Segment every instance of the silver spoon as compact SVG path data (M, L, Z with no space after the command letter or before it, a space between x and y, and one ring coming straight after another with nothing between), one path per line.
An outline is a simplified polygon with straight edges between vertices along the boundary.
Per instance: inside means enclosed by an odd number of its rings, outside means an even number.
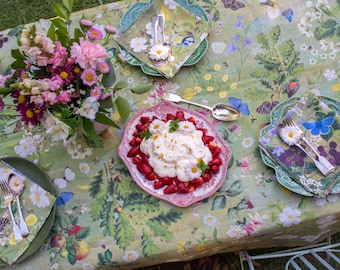
M175 94L169 93L164 93L162 97L162 99L171 101L176 103L179 102L184 102L193 105L201 107L211 111L213 117L221 121L233 121L239 119L242 115L242 113L236 108L232 106L225 104L222 103L216 104L211 107L200 104L183 99L179 96Z
M10 188L11 185L9 185L10 190L13 195L15 196L18 210L20 222L19 225L21 234L23 237L27 237L29 235L29 231L26 223L23 217L22 211L21 210L21 206L20 202L19 197L21 194L23 190L23 188L20 189L20 191L16 191Z

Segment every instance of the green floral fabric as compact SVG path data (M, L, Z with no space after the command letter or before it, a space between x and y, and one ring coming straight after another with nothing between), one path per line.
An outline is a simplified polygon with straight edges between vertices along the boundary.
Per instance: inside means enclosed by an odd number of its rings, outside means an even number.
M17 175L24 183L24 187L19 199L21 203L23 215L29 230L29 235L20 242L15 241L12 228L13 224L10 214L4 204L4 200L3 196L0 196L0 204L4 207L0 209L1 224L0 222L0 259L10 265L16 262L20 257L30 246L33 240L36 238L45 222L51 213L56 199L53 195L19 171L3 161L0 161L0 174L3 179L8 179L11 174ZM12 206L12 210L17 224L19 227L18 206L14 196L11 204Z
M201 60L194 65L182 68L170 79L160 76L151 76L143 73L139 66L132 66L122 60L117 41L120 32L106 44L118 81L126 81L131 88L146 82L153 82L153 89L146 94L136 95L127 90L118 92L128 100L133 113L158 103L165 92L175 93L186 99L205 104L228 103L240 109L244 115L236 122L220 122L211 118L210 112L187 104L180 105L198 111L211 121L232 150L232 159L229 165L227 176L221 188L213 195L186 208L180 208L149 195L136 185L117 152L126 123L120 122L122 129L116 129L113 135L104 141L104 148L90 149L82 139L67 147L60 144L52 144L42 135L48 151L39 148L28 153L26 158L39 164L50 177L58 195L65 199L57 208L57 214L49 237L39 251L21 264L17 265L17 269L114 269L130 269L178 260L188 260L213 254L266 247L307 245L321 240L332 233L340 231L339 193L328 194L326 198L303 196L284 187L277 181L274 169L265 165L259 153L259 138L262 129L270 123L270 113L276 105L290 98L300 98L310 91L319 96L328 96L338 100L340 91L339 74L340 51L338 34L340 9L339 1L330 0L296 1L221 0L217 1L196 0L194 4L199 4L207 13L212 26L208 36L209 47ZM99 26L111 25L120 29L120 21L129 8L138 1L127 0L101 6L73 14L74 22L83 17L95 18ZM0 155L19 156L23 154L24 134L22 128L6 115L0 118L1 142ZM2 34L9 39L0 47L0 73L5 75L11 62L10 50L16 48L17 28ZM59 247L50 242L57 235L68 240ZM337 154L340 142L336 138Z

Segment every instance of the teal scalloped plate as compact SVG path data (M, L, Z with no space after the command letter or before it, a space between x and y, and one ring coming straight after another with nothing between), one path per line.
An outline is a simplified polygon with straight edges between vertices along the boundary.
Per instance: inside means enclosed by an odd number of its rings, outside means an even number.
M306 196L313 196L313 194L307 191L300 185L289 177L286 172L279 168L265 153L261 148L260 150L260 154L264 164L274 169L276 174L276 177L279 183L286 188L298 194ZM301 99L298 97L292 97L282 102L273 108L270 115L270 124L263 128L260 133L260 137L269 132L280 119L286 114L289 109L297 103ZM340 102L336 100L329 97L323 96L318 96L325 104L338 114L340 114ZM340 193L340 183L337 183L330 192L332 194L336 194Z
M129 28L129 27L135 23L139 16L141 16L145 10L149 8L153 1L153 0L149 2L137 2L131 6L128 10L122 17L120 24L123 33ZM135 66L139 66L145 74L153 76L164 76L159 72L151 68L138 59L132 55L126 50L123 47L119 46L120 51L128 64ZM206 52L209 46L207 39L204 39L197 48L194 52L182 66L191 66L196 64L203 56ZM173 0L177 3L193 14L202 18L209 21L207 14L201 6L197 4L190 4L185 0Z
M48 175L35 164L30 161L23 158L17 157L1 157L5 162L17 169L34 181L50 193L55 195L55 192ZM30 245L26 250L15 263L16 266L18 264L34 254L41 246L48 236L52 227L55 218L56 210L56 206L54 205L51 211L44 224L40 230L38 235L33 239ZM9 266L0 259L0 268L3 266Z

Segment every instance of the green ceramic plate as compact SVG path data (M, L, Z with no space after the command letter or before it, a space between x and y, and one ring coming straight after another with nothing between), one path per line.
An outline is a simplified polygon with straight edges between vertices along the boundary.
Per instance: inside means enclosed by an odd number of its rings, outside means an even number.
M274 169L276 174L276 177L279 183L286 188L298 194L306 196L313 196L313 194L307 191L300 185L289 177L286 172L281 169L266 155L264 151L260 149L260 154L263 161L266 165ZM282 117L286 114L289 109L297 103L301 99L298 97L293 97L284 101L279 104L271 111L270 118L270 124L261 130L260 137L269 132ZM329 107L340 115L340 102L336 100L329 97L323 96L319 96L320 100L321 100ZM333 189L329 192L332 194L336 194L340 193L340 183L339 183L333 187Z
M130 26L134 24L138 17L142 15L144 11L149 8L153 1L147 3L143 2L138 2L131 6L129 10L124 14L120 22L122 32L125 32ZM163 76L162 74L146 65L141 61L132 55L126 50L123 47L119 46L119 48L127 63L134 66L140 66L143 72L148 75L155 76ZM196 64L203 56L206 52L209 46L207 39L204 39L199 46L183 65L184 66L191 66ZM209 21L207 14L201 6L197 4L189 4L187 0L173 0L177 3L186 9L193 14L202 18Z
M55 192L50 180L46 173L40 169L37 165L25 159L18 157L4 157L0 158L7 163L20 171L27 176L33 181L40 185L43 188L55 196ZM38 235L34 239L30 245L27 249L21 256L16 263L17 264L29 257L38 250L48 236L49 234L55 218L56 207L54 206L50 214L45 223L42 227ZM0 266L8 266L7 264L0 260Z

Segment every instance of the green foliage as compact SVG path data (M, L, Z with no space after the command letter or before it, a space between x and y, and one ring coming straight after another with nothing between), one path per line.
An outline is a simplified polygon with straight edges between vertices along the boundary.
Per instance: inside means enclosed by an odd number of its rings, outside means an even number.
M136 230L130 225L129 220L125 213L122 212L116 220L114 237L115 237L117 245L121 248L125 250L129 245L132 241L134 241Z
M153 258L153 255L158 253L159 251L158 247L153 243L153 240L148 233L144 230L143 229L142 242L142 252L146 258L151 259Z
M300 63L299 52L294 49L294 44L293 40L288 40L278 44L281 33L280 26L275 26L270 31L269 35L267 36L263 33L258 34L257 41L266 52L256 54L255 58L262 67L256 68L254 72L251 75L256 78L258 78L263 86L267 89L273 92L274 96L280 96L285 92L287 87L290 82L298 81L298 76L301 72L303 67L303 63Z
M157 216L151 219L152 222L156 221L160 224L166 225L169 226L173 223L176 223L182 216L182 212L177 210L173 208L172 208L166 213L162 212Z
M118 262L114 261L112 261L113 255L112 257L112 252L108 249L103 253L98 253L98 261L97 265L100 266L108 266L116 268L119 268L120 266L120 264Z

